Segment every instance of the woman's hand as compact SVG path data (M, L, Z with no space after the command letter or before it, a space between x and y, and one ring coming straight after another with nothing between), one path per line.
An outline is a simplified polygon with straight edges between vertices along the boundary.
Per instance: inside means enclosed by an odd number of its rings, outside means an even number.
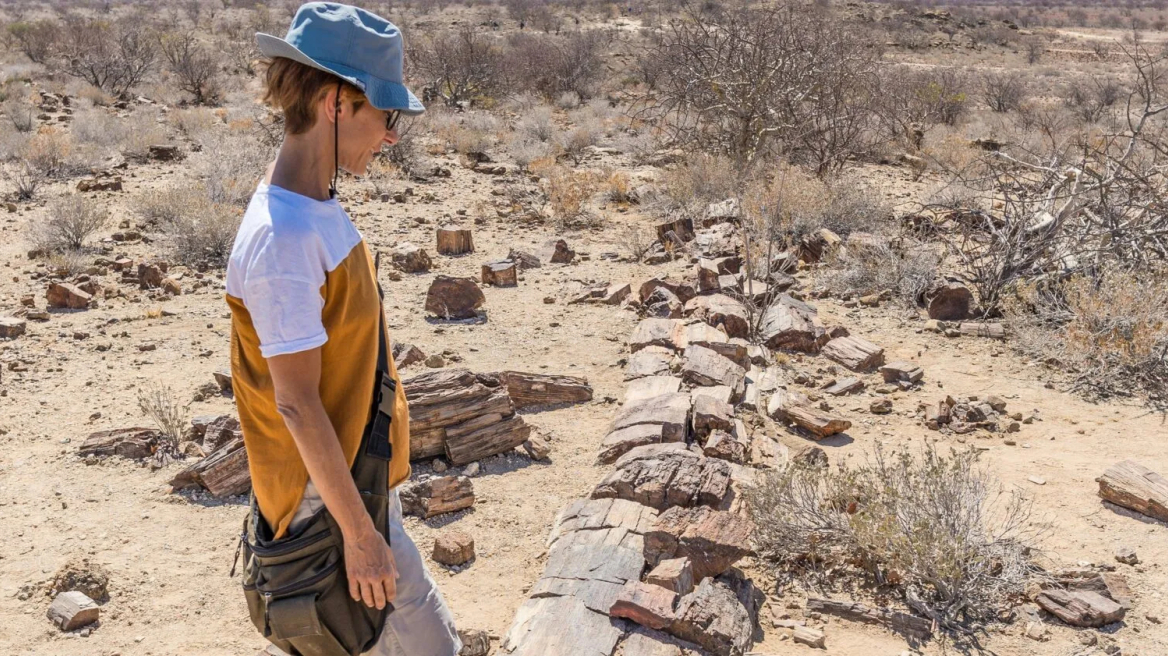
M356 601L363 601L367 606L382 609L395 598L397 572L393 554L384 537L375 530L366 530L354 539L344 536L344 561L348 578L350 595Z

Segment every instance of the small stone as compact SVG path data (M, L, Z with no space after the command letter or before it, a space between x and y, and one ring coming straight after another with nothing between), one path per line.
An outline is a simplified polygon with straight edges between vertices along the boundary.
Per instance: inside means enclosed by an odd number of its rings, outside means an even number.
M1042 642L1050 640L1049 631L1043 623L1037 621L1028 622L1024 635L1033 640Z
M425 363L427 367L434 368L441 368L445 366L445 360L441 355L437 354L433 354L426 358Z
M462 531L450 531L440 534L435 540L432 557L435 561L448 566L457 566L465 564L475 557L474 538Z
M465 467L463 474L468 477L472 477L477 476L480 472L480 466L477 461L469 464Z
M1134 566L1140 562L1135 551L1130 547L1126 546L1122 546L1117 548L1114 555L1116 560L1121 563Z
M874 414L888 414L892 412L893 407L892 400L885 398L877 399L872 401L869 407L870 412Z
M550 447L545 439L538 435L532 434L522 445L522 447L529 457L534 460L546 460L550 452Z
M807 645L807 646L820 649L825 649L825 634L819 630L804 626L796 626L794 629L793 638L795 642Z
M479 629L459 629L457 633L463 645L462 649L458 652L458 656L487 656L490 650L490 635L487 631Z
M449 468L445 461L440 458L435 458L432 462L432 468L436 473L440 473L444 472Z
M1029 476L1028 479L1031 483L1038 485L1045 485L1046 483L1045 479L1041 477L1037 476Z
M98 620L100 611L98 605L89 597L80 591L67 591L57 595L47 611L47 617L63 631L71 631L92 623Z

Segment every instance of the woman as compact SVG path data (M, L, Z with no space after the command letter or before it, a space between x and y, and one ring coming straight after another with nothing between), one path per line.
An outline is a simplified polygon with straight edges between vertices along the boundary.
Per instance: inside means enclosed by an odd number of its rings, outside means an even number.
M320 607L327 595L312 593L308 620L283 617L298 599L272 592L272 576L255 556L311 531L342 535L327 563L347 576L347 594L367 608L389 613L366 638L355 638L371 655L452 656L461 649L450 612L402 525L400 503L392 487L409 477L408 409L392 358L384 356L385 335L374 261L361 235L335 198L338 169L360 175L384 144L396 144L398 116L420 114L425 108L402 83L402 37L395 25L362 9L333 3L310 3L299 8L285 39L257 33L257 45L269 60L264 101L284 112L285 140L245 212L229 261L225 291L233 316L232 355L233 382L253 484L252 531L246 539L245 586L253 621L274 644L293 651L308 651L289 636L340 634L335 622L327 632L312 623L338 609ZM380 475L384 503L378 516L354 478L371 462ZM378 416L389 424L375 431ZM336 585L344 591L346 582L338 575Z

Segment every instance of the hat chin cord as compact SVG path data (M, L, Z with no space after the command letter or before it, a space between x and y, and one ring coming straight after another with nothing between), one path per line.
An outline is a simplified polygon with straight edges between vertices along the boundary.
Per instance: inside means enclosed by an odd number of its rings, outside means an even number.
M339 171L339 149L338 145L339 137L339 119L341 103L340 98L342 85L339 81L335 100L334 123L334 174L329 191L329 198L334 200L337 196L337 182Z

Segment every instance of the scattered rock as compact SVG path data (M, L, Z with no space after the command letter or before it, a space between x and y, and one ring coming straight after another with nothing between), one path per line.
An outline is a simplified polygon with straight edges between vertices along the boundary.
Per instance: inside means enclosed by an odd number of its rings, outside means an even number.
M58 592L78 591L93 600L103 603L109 600L108 588L109 582L109 572L101 565L84 560L68 562L59 569L47 586L48 589Z
M1162 521L1168 521L1168 480L1159 474L1131 460L1125 460L1109 468L1096 480L1099 484L1099 496L1112 503Z
M469 319L477 316L476 310L485 303L485 297L473 279L453 277L439 274L430 285L425 302L425 309L434 315L446 319Z
M98 606L93 600L83 593L78 591L69 591L58 594L47 611L48 618L63 631L71 631L96 622L99 618L100 611Z
M26 333L26 321L14 317L0 317L0 338L15 338Z
M1118 562L1129 565L1137 565L1139 560L1135 550L1127 546L1121 546L1115 550L1115 558Z
M441 368L445 366L445 360L441 354L432 354L425 359L425 365L430 368Z
M438 228L436 232L437 243L435 248L440 255L460 255L473 252L474 248L471 230L447 226Z
M784 293L764 312L760 330L760 336L768 348L808 352L818 352L826 333L815 309L803 302L797 300Z
M461 531L447 531L442 533L435 539L432 556L434 561L449 566L458 566L468 562L475 557L474 539L468 533Z
M715 510L703 505L687 508L679 506L672 507L660 514L644 537L644 558L652 568L666 559L685 557L690 559L695 580L719 575L748 553L753 524L746 518L731 512Z
M609 611L610 617L625 618L643 626L655 629L663 629L670 626L675 620L674 605L678 597L677 593L664 587L638 581L627 581L620 590L616 599Z
M820 630L804 626L795 626L792 637L795 642L819 649L825 649L825 634Z
M490 636L487 631L479 629L458 629L457 633L463 645L462 649L459 651L458 656L488 656L490 649Z
M92 295L71 284L61 283L50 283L46 294L48 306L54 308L87 309L93 299Z
M882 348L864 339L853 336L834 338L822 347L822 354L830 359L843 365L853 371L869 371L884 364L884 352Z
M871 413L882 415L891 413L893 408L892 400L885 398L873 400L870 404L869 409Z
M472 482L465 476L440 476L425 480L405 482L398 490L404 513L427 519L441 514L458 511L473 506L475 499Z
M506 259L516 263L520 270L535 268L540 268L541 264L538 257L532 254L512 248L509 251Z
M399 370L418 362L423 362L427 359L423 351L414 345L407 343L394 343L393 345L392 350L395 363L395 367Z
M694 584L692 566L688 558L673 558L663 560L647 574L645 579L646 583L663 587L681 596L688 595L694 589Z
M576 255L575 251L571 250L565 240L553 238L546 241L539 251L538 256L541 262L568 264L572 262Z
M1036 598L1036 602L1044 609L1070 625L1081 627L1100 627L1123 619L1126 612L1122 606L1114 601L1095 592L1082 590L1068 591L1054 589L1043 590Z
M481 280L483 284L500 287L515 287L518 283L517 273L518 269L515 263L509 260L501 260L485 263L481 267Z
M404 242L398 246L392 254L392 263L394 267L405 273L421 273L429 271L432 265L431 260L425 250L409 242Z
M153 429L137 427L101 431L90 434L79 448L79 455L83 457L94 456L98 457L119 456L131 459L141 459L151 456L157 447L160 437L159 431Z
M971 309L974 301L971 291L961 283L951 282L934 287L928 294L928 316L932 319L944 321L962 321L971 318Z
M593 399L593 390L587 380L579 377L530 373L514 371L503 371L497 375L505 386L516 408L523 409L546 406L582 403Z
M882 375L884 382L889 383L906 382L912 384L920 382L923 378L924 371L918 366L912 363L903 361L896 361L880 367L879 371Z
M550 447L544 438L533 433L522 445L523 449L532 460L543 460L547 459L550 453Z

